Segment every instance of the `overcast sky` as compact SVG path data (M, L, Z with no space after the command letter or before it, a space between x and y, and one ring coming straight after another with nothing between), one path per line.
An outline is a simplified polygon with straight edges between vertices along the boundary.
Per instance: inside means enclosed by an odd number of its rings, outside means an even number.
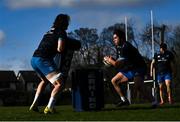
M175 25L180 24L180 14L179 16L180 8L180 0L1 0L0 3L0 70L13 70L17 71L22 70L31 70L30 61L32 55L34 51L37 47L44 33L49 30L53 22L55 17L60 13L65 13L71 15L71 22L69 27L68 32L72 31L81 27L97 28L100 33L103 28L119 22L124 22L124 18L126 15L128 19L132 19L134 23L133 23L137 31L141 30L146 24L150 22L150 10L153 10L154 15L154 19L160 23L171 25Z

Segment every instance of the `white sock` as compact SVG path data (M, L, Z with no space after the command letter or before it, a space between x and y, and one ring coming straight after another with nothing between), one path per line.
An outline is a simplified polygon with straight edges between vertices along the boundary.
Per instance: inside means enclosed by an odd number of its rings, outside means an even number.
M56 99L54 97L50 97L49 102L47 106L47 107L52 109L55 105Z
M35 95L32 105L38 105L37 102L38 104L39 94L35 94Z
M120 97L123 102L125 101L125 97Z

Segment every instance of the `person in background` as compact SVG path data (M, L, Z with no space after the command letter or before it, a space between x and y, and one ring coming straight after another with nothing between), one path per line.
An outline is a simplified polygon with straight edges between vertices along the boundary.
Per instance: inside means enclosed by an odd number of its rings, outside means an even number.
M157 81L159 86L160 104L160 105L164 104L165 100L164 102L163 95L163 85L165 82L167 94L168 96L168 100L169 104L172 104L173 100L172 102L172 91L171 87L172 77L173 72L175 76L176 72L175 63L175 58L172 52L171 52L167 50L167 45L165 43L161 43L163 44L160 44L160 52L155 54L153 59L151 63L150 73L152 77L153 75L153 68L155 68L156 72Z

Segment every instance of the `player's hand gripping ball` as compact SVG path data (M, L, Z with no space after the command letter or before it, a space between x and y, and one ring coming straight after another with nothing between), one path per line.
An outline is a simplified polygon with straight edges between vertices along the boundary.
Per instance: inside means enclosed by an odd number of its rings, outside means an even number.
M103 64L104 62L105 66L110 67L111 65L111 64L105 56L103 59Z

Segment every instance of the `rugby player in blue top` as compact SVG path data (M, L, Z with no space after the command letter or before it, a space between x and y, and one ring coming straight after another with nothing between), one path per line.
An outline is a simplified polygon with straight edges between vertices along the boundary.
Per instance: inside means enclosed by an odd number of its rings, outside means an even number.
M151 63L151 68L150 70L151 74L152 77L153 73L153 69L154 67L156 71L157 81L159 85L160 101L160 105L164 104L163 93L163 86L164 82L166 84L168 99L169 104L172 104L172 96L171 85L172 77L172 73L176 74L175 61L175 59L173 53L167 50L167 45L165 43L161 43L163 44L160 44L160 52L155 54L153 59Z
M125 40L125 32L119 29L115 29L113 33L113 41L116 47L118 56L117 60L115 60L110 56L106 56L105 59L112 65L117 68L119 72L113 77L111 81L116 91L120 97L120 100L116 106L118 106L129 105L129 101L127 99L124 95L119 85L120 84L124 82L126 82L133 79L134 77L138 76L142 81L143 83L145 72L146 74L147 67L146 69L146 64L143 58L136 48L130 43L129 42Z
M67 39L67 35L66 31L68 27L70 19L70 18L68 15L64 14L59 14L56 18L51 28L43 37L38 47L35 51L31 60L31 64L33 68L41 78L41 81L38 86L33 102L29 109L30 110L34 111L38 111L38 101L41 93L45 88L45 87L49 81L53 86L54 86L50 97L49 102L44 111L45 114L50 113L54 113L54 108L57 95L60 90L61 90L64 83L63 74L62 72L58 70L58 68L55 63L54 60L55 55L59 53L59 54L63 54L66 48L67 48L66 43Z

